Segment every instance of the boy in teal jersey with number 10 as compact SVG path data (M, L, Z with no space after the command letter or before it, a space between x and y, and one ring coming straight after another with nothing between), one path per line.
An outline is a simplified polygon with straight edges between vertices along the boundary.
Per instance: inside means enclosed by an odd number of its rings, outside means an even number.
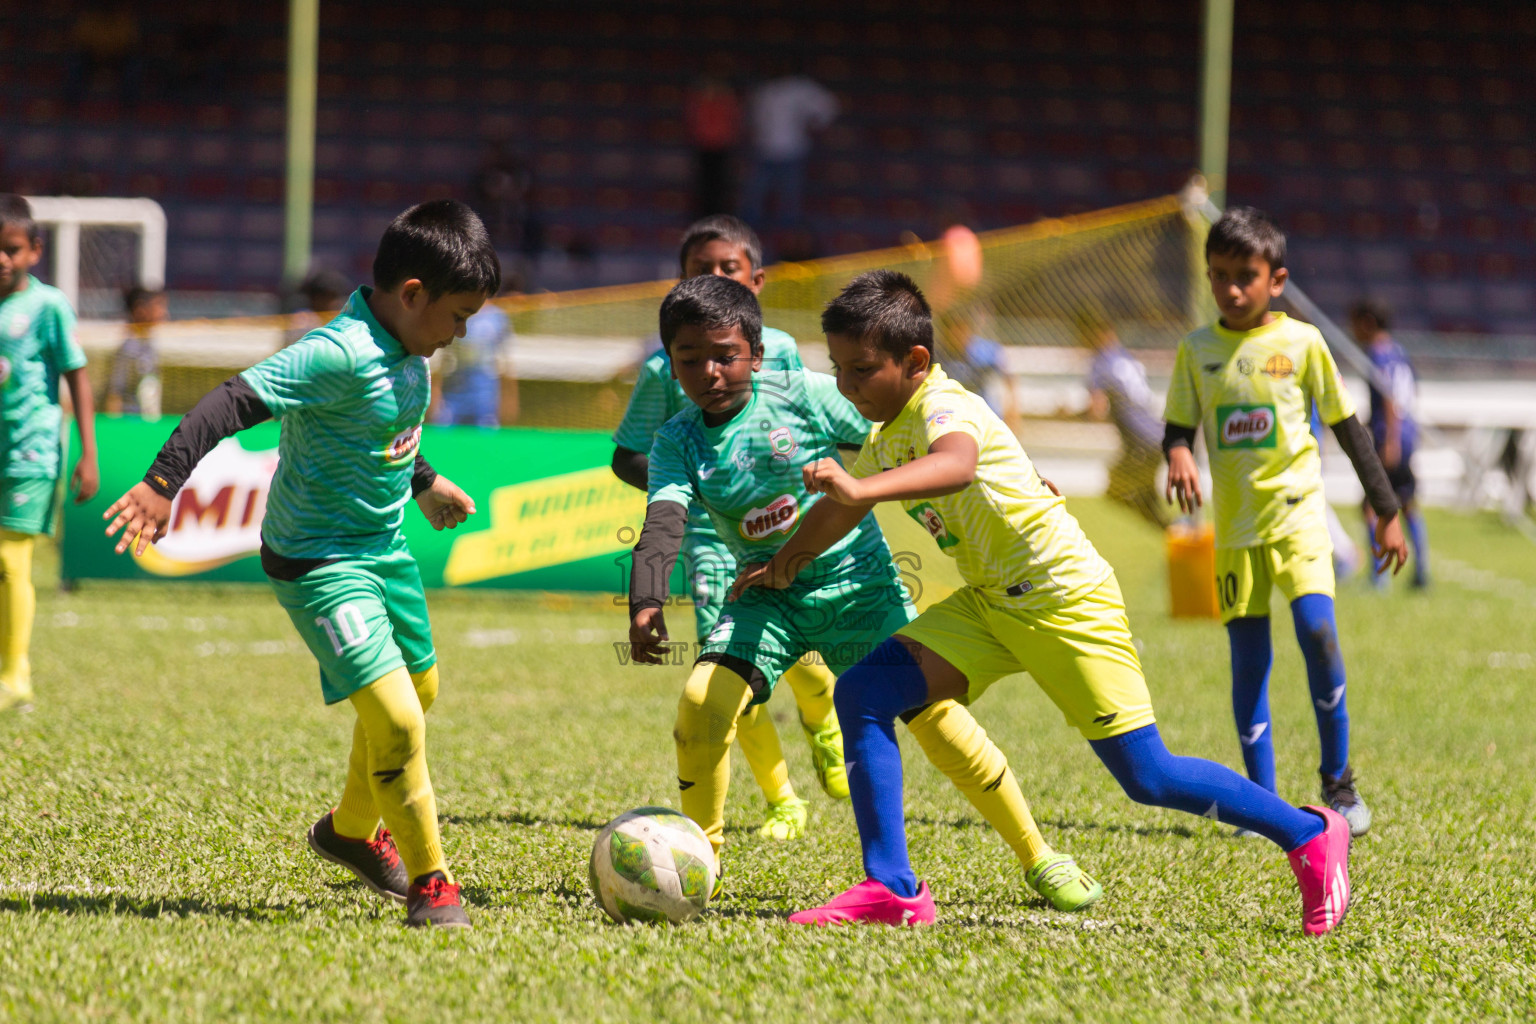
M686 279L672 290L661 307L661 331L677 379L692 403L659 431L649 456L649 497L646 521L633 555L630 638L634 661L661 664L667 633L663 611L672 567L683 543L690 505L701 504L736 563L767 559L795 534L807 509L816 505L801 476L804 467L866 437L870 423L839 393L832 377L803 370L758 373L763 357L760 308L750 290L720 276ZM723 810L729 771L728 751L743 711L764 703L787 668L813 650L838 674L860 660L915 614L874 516L866 515L808 565L794 586L781 591L753 590L725 606L714 629L705 636L679 705L674 731L683 811L703 828L717 855L723 843ZM1014 849L1032 886L1060 910L1082 909L1103 892L1068 856L1055 854L1043 840L1004 757L963 706L943 699L904 717L915 740Z
M357 715L346 782L340 803L311 827L306 838L318 856L349 869L377 894L406 904L408 926L469 927L441 848L434 795L426 765L424 714L438 694L436 658L420 575L401 531L406 504L413 498L436 529L454 528L476 510L468 495L432 469L419 451L422 424L431 395L427 357L465 334L465 323L499 287L500 266L482 222L463 204L441 199L413 207L395 219L381 240L373 268L374 288L358 288L336 319L230 380L203 399L178 425L145 477L106 511L109 537L122 528L119 554L137 539L136 552L165 535L174 497L201 458L226 436L273 417L282 421L278 461L262 522L261 562L277 596L320 666L321 691L327 704L350 701Z
M94 410L85 357L74 338L75 316L62 292L32 278L29 272L42 256L42 237L27 200L18 195L0 194L0 710L29 707L33 696L29 652L35 605L31 568L36 536L52 534L64 458L58 386L61 375L69 385L82 452L72 477L77 503L91 499L99 486L93 422Z
M648 486L648 456L656 434L667 421L692 405L675 378L665 346L643 362L626 413L614 436L613 472L621 479L644 492ZM736 738L768 804L768 816L758 833L766 838L788 840L803 834L807 819L807 803L795 795L776 728L765 706L749 706L738 724ZM685 231L680 251L680 272L683 279L714 274L735 280L758 295L764 283L760 240L748 224L731 215L715 215L695 222ZM822 663L796 662L783 675L794 695L819 781L825 792L834 799L847 799L841 734L832 700L834 678ZM694 603L696 635L701 642L713 631L735 571L735 558L718 536L702 504L690 504L682 557ZM764 326L762 332L764 370L797 370L803 367L795 341L787 333Z

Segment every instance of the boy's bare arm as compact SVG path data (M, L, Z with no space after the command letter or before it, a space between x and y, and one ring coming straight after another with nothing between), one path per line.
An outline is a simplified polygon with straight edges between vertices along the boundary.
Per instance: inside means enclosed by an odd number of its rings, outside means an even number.
M753 563L742 567L732 587L728 600L736 601L749 586L760 586L772 589L781 589L789 586L803 569L854 528L872 508L874 504L852 505L830 500L815 503L785 545L767 562Z
M96 441L94 429L94 406L92 390L85 368L81 367L64 373L70 394L81 445L81 455L74 469L71 479L71 484L76 493L75 500L77 504L85 503L95 496L99 489L100 481Z
M943 496L961 491L973 481L979 456L975 439L968 434L956 431L935 439L930 445L929 453L906 464L864 479L855 479L834 459L822 459L805 467L803 473L806 486L812 493L823 493L838 503L869 507L882 501L911 500Z
M1171 503L1176 499L1182 511L1188 514L1203 505L1198 467L1192 453L1192 446L1196 431L1195 427L1188 427L1170 422L1166 424L1162 446L1168 461L1169 468L1164 498Z

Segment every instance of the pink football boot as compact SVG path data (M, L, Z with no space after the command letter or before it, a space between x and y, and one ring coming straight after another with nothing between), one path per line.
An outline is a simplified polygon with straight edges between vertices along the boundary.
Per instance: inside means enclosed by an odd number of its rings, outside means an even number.
M1321 816L1325 824L1324 831L1312 840L1287 854L1300 887L1303 901L1303 931L1309 935L1325 934L1343 922L1348 909L1351 894L1347 863L1351 837L1349 824L1341 814L1323 807L1307 806L1302 809Z
M886 924L899 926L932 924L935 920L935 907L926 882L920 884L916 896L909 898L900 897L875 879L867 879L840 894L826 905L792 914L789 918L790 923L824 925L852 923Z

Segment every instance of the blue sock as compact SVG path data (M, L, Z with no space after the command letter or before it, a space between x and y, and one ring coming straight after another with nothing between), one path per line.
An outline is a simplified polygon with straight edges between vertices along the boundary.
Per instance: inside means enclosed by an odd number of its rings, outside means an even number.
M1428 553L1426 528L1422 514L1415 508L1410 511L1405 511L1404 515L1413 556L1413 582L1421 587L1428 582Z
M1154 724L1115 737L1090 741L1090 745L1130 798L1139 803L1181 810L1236 825L1267 837L1289 852L1320 835L1324 826L1322 817L1289 805L1280 798L1222 765L1199 758L1173 756L1166 748Z
M927 703L927 683L921 669L903 644L891 637L838 679L833 699L843 731L847 774L853 812L860 836L865 874L904 898L917 895L917 881L909 860L904 824L903 771L894 722L900 713Z
M1248 778L1271 792L1277 792L1270 712L1267 692L1273 658L1269 616L1238 617L1228 623L1232 676L1232 698L1233 712Z
M1346 677L1342 654L1339 646L1333 598L1322 594L1305 594L1291 602L1297 638L1305 660L1309 686L1318 728L1321 752L1320 770L1336 778L1349 762L1349 719L1345 694Z

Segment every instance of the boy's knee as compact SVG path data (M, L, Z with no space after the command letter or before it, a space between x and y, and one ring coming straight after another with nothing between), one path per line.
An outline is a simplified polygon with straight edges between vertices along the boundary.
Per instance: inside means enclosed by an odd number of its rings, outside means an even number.
M744 678L731 669L715 662L700 662L695 665L679 701L673 736L679 745L687 745L697 743L728 744L734 735L738 719L751 697L751 690Z

